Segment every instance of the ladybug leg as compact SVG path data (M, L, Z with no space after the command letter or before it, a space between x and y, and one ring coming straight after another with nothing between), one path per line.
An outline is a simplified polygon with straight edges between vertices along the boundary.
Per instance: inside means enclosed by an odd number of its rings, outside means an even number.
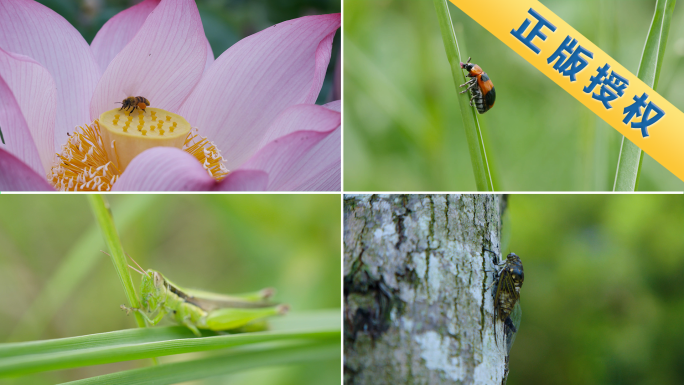
M470 106L473 106L474 99L479 96L476 92L473 92L471 97L470 100Z
M465 81L467 82L459 86L461 87L465 87L466 85L471 86L476 83L477 80L474 78L469 79L471 80Z
M460 93L464 93L468 91L472 91L478 88L478 87L477 83L471 83L468 88L462 92Z

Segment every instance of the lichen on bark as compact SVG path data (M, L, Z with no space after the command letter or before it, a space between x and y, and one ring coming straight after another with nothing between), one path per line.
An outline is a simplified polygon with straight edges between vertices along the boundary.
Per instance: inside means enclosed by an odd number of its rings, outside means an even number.
M488 289L494 275L485 271L494 269L492 262L495 257L484 249L499 252L502 202L500 195L344 195L344 384L500 384L504 374L505 349L494 341L493 299Z

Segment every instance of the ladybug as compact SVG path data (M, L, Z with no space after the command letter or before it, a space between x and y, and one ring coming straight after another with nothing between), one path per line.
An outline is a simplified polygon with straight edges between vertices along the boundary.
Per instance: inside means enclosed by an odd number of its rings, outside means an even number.
M473 106L473 101L477 109L480 114L483 114L493 107L496 96L494 87L492 82L488 75L476 64L470 64L471 57L466 63L460 62L461 69L465 69L469 72L466 76L473 78L459 86L468 88L460 93L464 93L469 90L471 91L470 105Z

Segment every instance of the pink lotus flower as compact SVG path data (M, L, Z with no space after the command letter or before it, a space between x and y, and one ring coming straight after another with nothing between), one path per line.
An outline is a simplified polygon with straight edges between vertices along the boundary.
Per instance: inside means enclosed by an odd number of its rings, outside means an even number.
M0 127L4 143L0 143L0 190L88 190L109 189L121 191L187 190L341 190L341 101L322 106L315 105L330 59L332 40L342 20L339 14L304 17L280 23L239 41L214 61L194 0L147 0L114 16L102 27L90 46L65 19L33 0L1 0L0 5ZM130 96L142 96L150 100L150 108L129 114L113 111L106 122L103 113L121 107L118 103ZM181 144L173 147L153 141L179 135ZM173 132L177 121L191 133ZM138 131L132 118L139 116Z

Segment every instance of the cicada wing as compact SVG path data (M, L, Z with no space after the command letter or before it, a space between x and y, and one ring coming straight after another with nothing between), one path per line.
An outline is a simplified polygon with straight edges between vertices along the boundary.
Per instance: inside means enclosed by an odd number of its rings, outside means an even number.
M500 274L496 292L495 297L495 308L496 308L498 317L502 317L501 312L500 306L499 299L502 293L507 293L515 302L519 301L519 294L516 290L515 284L509 272L504 268Z
M522 311L519 299L514 307L512 312L510 316L512 322L515 327L515 331L507 327L506 334L506 345L507 351L509 354L513 344L518 331L519 331L521 320Z
M511 295L516 302L520 300L519 293L516 289L516 286L511 276L510 272L505 269L504 270L501 275L501 283L499 283L503 285L503 290Z
M518 300L518 301L514 307L511 316L510 316L513 323L517 331L519 329L521 321L522 310L520 300Z

